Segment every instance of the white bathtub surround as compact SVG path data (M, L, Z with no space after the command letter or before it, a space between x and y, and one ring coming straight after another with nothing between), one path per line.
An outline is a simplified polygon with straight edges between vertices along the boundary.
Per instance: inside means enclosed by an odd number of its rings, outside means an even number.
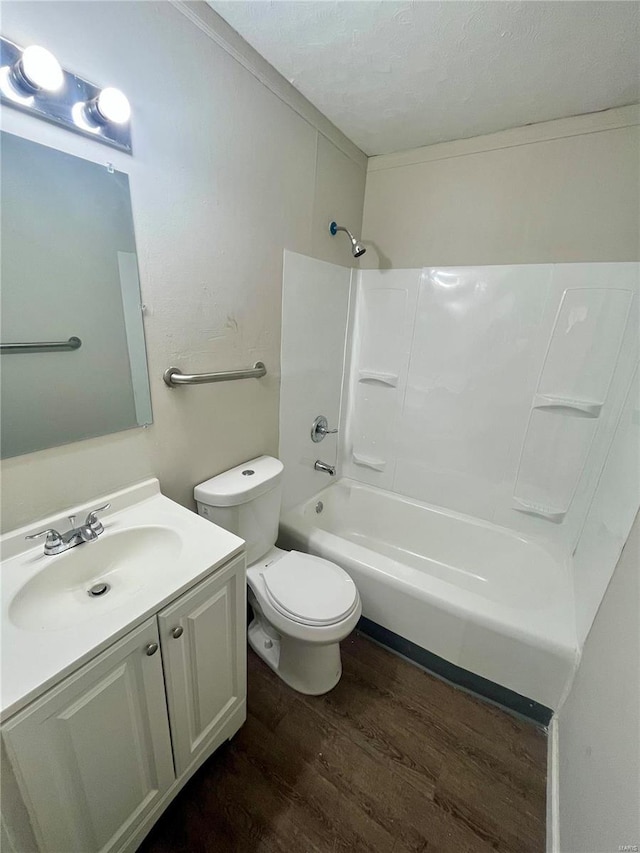
M319 459L334 466L337 462L338 435L328 435L319 443L311 443L310 436L312 423L318 415L326 416L330 428L338 427L339 422L352 270L285 250L283 280L279 457L285 465L284 476L283 507L289 508L307 499L322 487L329 475L314 471L314 462ZM350 253L345 245L345 264Z
M569 553L576 543L627 393L637 358L638 264L626 263L464 267L415 270L363 271L359 272L342 468L347 477L498 524L561 546Z
M509 528L528 539L558 548L572 573L572 594L564 600L566 625L576 625L572 646L581 648L640 505L638 470L639 437L638 336L639 265L635 262L450 268L417 270L363 271L359 273L342 455L346 477Z
M570 569L567 561L557 549L486 522L344 479L283 516L281 523L281 542L287 547L294 547L339 563L347 570L357 585L366 617L452 663L552 708L557 708L577 658ZM320 514L316 508L318 499L324 504Z
M360 271L349 322L340 428L340 471L346 478L323 492L324 512L316 516L314 493L325 484L306 471L305 488L297 490L297 506L284 518L283 541L334 560L351 572L362 593L364 616L450 662L556 709L640 503L637 469L637 394L639 265L634 262ZM325 445L311 445L300 426L290 434L291 411L302 398L282 410L281 455L291 451L294 440L312 456ZM304 340L298 329L297 347L291 334L282 369L295 365ZM312 403L320 388L299 376L297 382ZM323 376L337 398L339 382L335 366ZM419 536L426 518L438 519L435 535ZM323 358L316 353L307 373L317 375Z

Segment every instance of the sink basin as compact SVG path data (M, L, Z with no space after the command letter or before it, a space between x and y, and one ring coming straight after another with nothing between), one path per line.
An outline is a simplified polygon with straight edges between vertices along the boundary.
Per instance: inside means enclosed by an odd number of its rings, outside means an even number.
M243 551L244 541L161 494L158 479L152 478L65 509L0 536L0 667L3 685L0 694L0 721L6 719L141 624ZM42 539L35 543L25 538L48 527L66 531L69 515L83 519L91 510L109 502L111 511L102 513L104 531L97 540L81 544L55 556L44 556ZM99 595L89 595L91 588Z
M159 572L167 572L179 556L182 548L182 539L178 533L167 527L148 525L105 534L95 541L79 545L57 556L44 558L42 569L18 589L9 606L9 618L16 627L34 631L48 631L57 630L91 620L120 605L141 589L153 583Z

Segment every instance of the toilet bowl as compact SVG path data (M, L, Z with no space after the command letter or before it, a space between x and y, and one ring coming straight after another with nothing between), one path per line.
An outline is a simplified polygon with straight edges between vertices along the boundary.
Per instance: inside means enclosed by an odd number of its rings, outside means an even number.
M355 627L361 615L361 604L357 589L348 574L334 563L296 551L288 552L273 548L265 557L247 569L248 597L255 617L248 628L248 640L255 652L291 687L305 694L318 695L329 691L339 682L342 671L339 643L348 636Z
M296 551L284 551L276 547L282 484L282 463L273 457L263 456L242 464L196 486L194 492L199 514L241 537L246 541L248 565L247 573L248 599L254 615L248 629L248 641L252 648L288 685L302 693L317 695L330 691L338 682L342 672L339 643L354 629L361 615L361 603L357 588L347 572L330 561Z

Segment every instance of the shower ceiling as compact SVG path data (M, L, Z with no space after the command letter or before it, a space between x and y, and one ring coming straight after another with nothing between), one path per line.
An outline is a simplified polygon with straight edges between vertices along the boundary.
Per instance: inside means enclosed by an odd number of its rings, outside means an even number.
M634 103L640 101L640 3L623 1L585 2L533 0L526 2L468 0L407 2L359 0L208 0L210 6L339 128L369 156L497 131L502 129Z

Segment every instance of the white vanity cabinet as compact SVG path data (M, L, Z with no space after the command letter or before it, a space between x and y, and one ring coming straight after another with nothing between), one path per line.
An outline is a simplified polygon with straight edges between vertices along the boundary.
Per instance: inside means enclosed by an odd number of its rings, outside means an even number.
M246 699L246 633L238 631L237 626L244 625L246 617L246 582L244 572L238 572L236 565L232 563L161 611L158 616L176 773L179 777L194 761L224 723Z
M43 852L115 850L123 836L149 813L175 780L160 653L149 655L147 649L158 648L159 639L156 621L153 617L3 726L3 737L29 812L36 837Z
M221 742L235 733L245 719L246 681L246 621L245 558L242 554L185 593L2 725L2 738L41 853L107 853L133 850L176 792Z

